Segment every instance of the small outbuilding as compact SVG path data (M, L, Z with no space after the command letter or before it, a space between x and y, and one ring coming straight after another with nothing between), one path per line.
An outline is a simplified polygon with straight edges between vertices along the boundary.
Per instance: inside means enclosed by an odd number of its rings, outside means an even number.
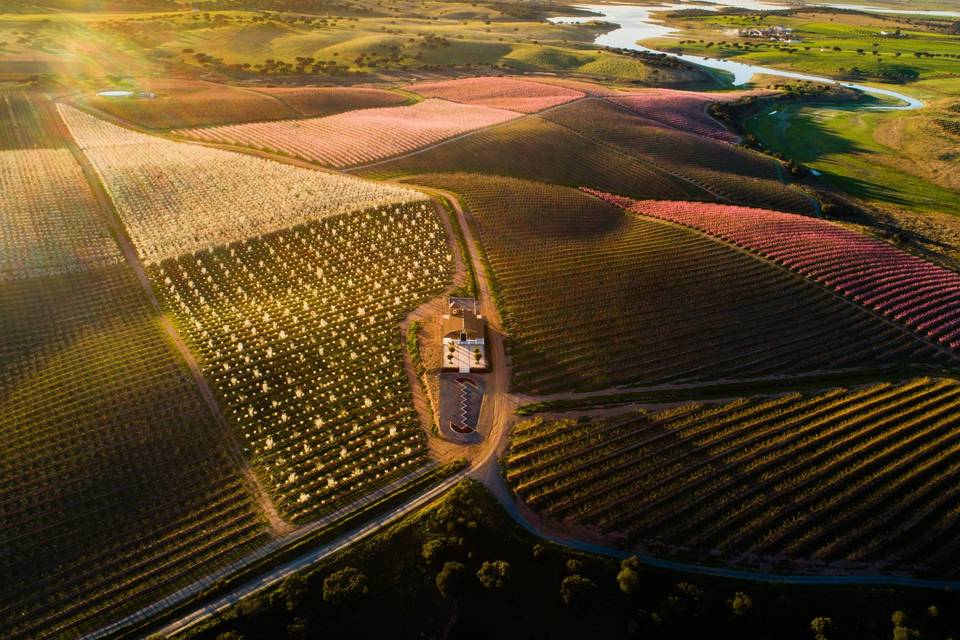
M442 356L442 369L449 371L457 371L461 373L467 373L487 370L488 364L485 345L486 331L486 321L479 311L479 303L475 298L451 297L448 300L448 313L441 316Z

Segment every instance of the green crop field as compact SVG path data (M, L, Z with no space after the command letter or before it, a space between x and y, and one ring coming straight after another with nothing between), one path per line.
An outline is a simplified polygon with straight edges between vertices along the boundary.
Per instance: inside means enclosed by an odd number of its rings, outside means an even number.
M686 405L656 413L635 412L601 420L529 421L514 428L507 457L507 478L528 505L556 520L599 531L622 543L693 557L734 560L751 567L798 558L806 571L819 571L838 561L848 568L895 569L953 575L960 548L954 523L960 507L960 495L949 480L960 467L960 385L954 380L918 379L900 383L740 400L714 406Z
M937 162L936 154L930 154L932 142L921 146L912 162L878 140L908 116L816 105L795 104L772 107L753 117L746 125L762 144L821 172L823 182L861 199L884 206L910 210L943 213L960 211L960 194L946 185L937 184L930 175L918 175L926 163ZM951 156L944 155L943 165L952 165ZM951 154L946 148L941 154Z
M934 348L838 299L818 287L690 231L634 216L570 188L505 178L439 174L415 177L417 182L458 193L474 218L496 285L510 338L516 388L533 393L594 389L620 385L699 381L846 368L885 367L905 362L935 362Z

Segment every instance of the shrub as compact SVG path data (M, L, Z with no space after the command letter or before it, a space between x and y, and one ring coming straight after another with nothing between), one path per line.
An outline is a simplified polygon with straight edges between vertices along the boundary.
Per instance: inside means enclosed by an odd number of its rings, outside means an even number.
M436 585L441 594L445 598L454 598L460 595L464 589L466 567L462 564L454 561L448 561L444 565L440 572L436 575Z
M591 602L597 591L597 585L590 579L578 574L575 574L564 578L561 582L560 594L563 602L568 608L581 609L585 607Z
M356 568L346 567L327 577L323 583L323 598L325 602L337 606L353 603L368 593L367 580L366 576Z
M487 589L500 588L506 583L510 576L511 568L508 562L501 560L495 561L485 561L478 572L477 577L482 586Z

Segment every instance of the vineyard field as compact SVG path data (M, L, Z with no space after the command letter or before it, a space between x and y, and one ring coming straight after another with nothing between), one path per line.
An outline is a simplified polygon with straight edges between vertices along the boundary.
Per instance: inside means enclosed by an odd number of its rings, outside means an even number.
M92 96L85 100L87 105L125 121L149 128L158 130L196 126L231 124L235 123L298 117L300 113L291 106L269 95L248 89L202 81L182 79L152 79L142 87L156 96L150 98L142 97L116 98Z
M0 627L8 637L69 637L162 596L186 580L213 570L252 545L265 541L267 530L240 471L193 379L167 341L128 267L121 265L58 276L0 281L0 457L0 542L5 580L0 588Z
M149 270L154 285L217 394L224 411L284 516L298 522L343 506L352 499L424 464L427 455L425 433L413 408L398 325L406 313L443 291L451 279L452 260L443 228L432 204L416 202L332 217L210 251L204 251L165 261Z
M272 87L258 89L258 91L270 95L292 108L301 117L320 117L360 109L400 106L408 103L411 99L397 92L374 88L356 87ZM247 121L261 120L264 118L251 118Z
M718 195L736 203L806 214L812 213L811 201L800 191L780 181L776 160L735 145L670 127L642 117L608 100L588 100L560 107L543 116L547 120L569 128L597 142L616 146L631 154L691 180Z
M910 254L879 240L852 231L830 222L766 210L697 203L663 203L655 201L633 202L626 200L621 203L634 213L670 221L701 231L757 253L827 287L956 352L960 352L960 275ZM620 198L598 194L609 200L620 203Z
M926 378L854 388L745 399L714 406L688 405L655 413L635 412L605 419L524 422L513 429L507 456L507 479L526 504L548 517L604 534L629 547L642 546L656 553L760 567L775 565L795 571L909 571L955 578L960 545L955 523L960 507L960 493L952 480L960 468L960 385L957 381Z
M739 138L706 112L709 105L718 102L731 102L759 93L752 92L703 93L662 89L654 89L611 96L611 101L624 107L644 118L667 127L727 142L735 142Z
M65 148L21 149L0 149L0 216L0 281L65 273L117 264L120 260L119 251L107 228L96 214L97 203L82 171L70 152Z
M445 81L416 83L407 87L410 91L429 98L438 98L465 104L480 105L524 113L533 113L584 97L585 94L570 88L508 77L478 77Z
M474 218L495 279L510 340L515 386L523 392L536 393L597 389L618 385L656 384L795 374L833 369L886 368L909 362L941 365L949 356L901 329L884 322L815 285L690 230L629 215L614 206L568 188L512 179L463 175L418 176L418 182L458 193Z
M0 150L27 149L48 149L64 147L61 125L54 112L43 102L41 97L21 91L10 91L0 90Z
M179 130L180 135L190 138L267 150L338 168L360 165L407 153L467 132L507 121L520 116L517 112L476 105L462 104L436 99L429 99L411 106L359 110L321 118L291 121L255 123L212 128Z
M329 216L396 203L423 200L423 196L409 190L338 175L299 168L243 154L158 138L112 125L71 107L61 106L62 113L75 139L96 167L127 226L140 255L149 263L213 247L224 245Z
M495 127L417 154L387 162L358 172L368 177L381 178L452 171L524 178L576 187L604 184L610 190L627 195L646 194L646 198L669 199L713 199L710 194L699 188L615 148L590 141L565 128L539 118L533 117ZM509 146L510 153L503 152Z

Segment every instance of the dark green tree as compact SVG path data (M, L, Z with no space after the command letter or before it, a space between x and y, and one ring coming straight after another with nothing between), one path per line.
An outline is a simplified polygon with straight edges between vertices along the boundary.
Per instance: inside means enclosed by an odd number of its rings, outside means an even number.
M640 570L641 564L639 560L636 556L632 556L623 560L620 565L620 570L617 576L617 582L621 591L625 594L630 595L635 593L640 584Z
M464 565L458 562L452 561L447 561L436 577L436 585L441 594L445 598L455 598L462 594L465 583L465 575L466 569Z
M498 589L504 586L509 579L511 571L510 563L501 560L495 561L484 561L480 569L477 573L477 577L480 583L484 588L491 589Z
M345 567L327 577L323 583L323 600L328 603L337 606L353 603L368 593L367 578L360 570L352 567Z
M590 579L578 574L564 577L561 582L560 593L562 601L567 607L575 609L580 609L584 608L591 602L597 591L597 585Z

